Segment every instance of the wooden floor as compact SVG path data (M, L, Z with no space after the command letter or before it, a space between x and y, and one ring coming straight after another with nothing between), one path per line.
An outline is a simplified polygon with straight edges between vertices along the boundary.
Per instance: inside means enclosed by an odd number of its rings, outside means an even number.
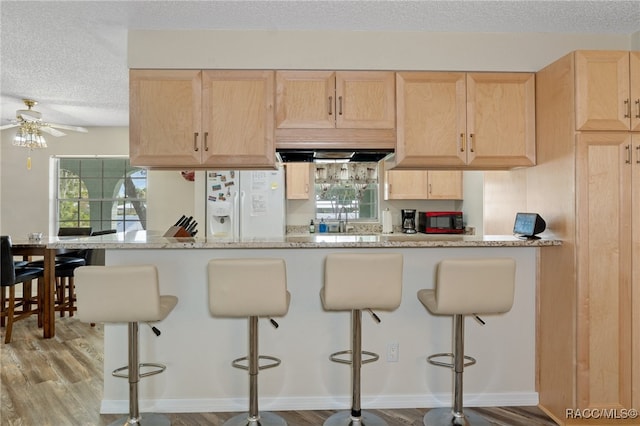
M56 338L43 340L34 318L25 319L15 324L11 344L1 345L1 404L0 419L1 425L22 426L107 425L121 416L115 415L99 415L99 410L102 393L103 332L100 324L94 328L69 317L56 320ZM494 425L515 426L556 425L536 407L478 408ZM426 408L409 409L370 410L384 419L392 426L421 425ZM174 425L221 425L236 413L186 413L168 415ZM292 426L319 426L335 411L287 411L278 413Z

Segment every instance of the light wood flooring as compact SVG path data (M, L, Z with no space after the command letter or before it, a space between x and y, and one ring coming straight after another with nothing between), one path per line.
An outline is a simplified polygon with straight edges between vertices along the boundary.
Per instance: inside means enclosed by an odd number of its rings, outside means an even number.
M115 415L100 415L99 410L102 391L103 332L100 324L93 328L72 318L56 318L56 338L43 340L34 317L15 323L11 344L1 345L1 401L0 424L10 426L52 426L77 425L98 426L107 425L121 416ZM512 426L550 426L555 425L538 407L498 407L478 409L495 425ZM412 409L370 410L388 422L390 426L421 426L426 407ZM209 413L168 414L173 424L189 426L204 425L218 426L237 413ZM319 426L335 411L287 411L278 413L292 426Z

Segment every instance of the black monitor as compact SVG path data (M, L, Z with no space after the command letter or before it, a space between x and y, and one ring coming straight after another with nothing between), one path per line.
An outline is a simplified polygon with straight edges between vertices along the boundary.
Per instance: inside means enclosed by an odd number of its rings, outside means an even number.
M546 222L536 213L517 213L513 229L513 232L516 236L526 238L540 238L535 235L542 232L546 229Z

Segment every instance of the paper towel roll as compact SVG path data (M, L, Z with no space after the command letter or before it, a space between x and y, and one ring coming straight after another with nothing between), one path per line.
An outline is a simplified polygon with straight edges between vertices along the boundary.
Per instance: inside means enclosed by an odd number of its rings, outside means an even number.
M387 207L382 213L382 232L386 234L394 232L393 231L392 222L392 218L391 213Z

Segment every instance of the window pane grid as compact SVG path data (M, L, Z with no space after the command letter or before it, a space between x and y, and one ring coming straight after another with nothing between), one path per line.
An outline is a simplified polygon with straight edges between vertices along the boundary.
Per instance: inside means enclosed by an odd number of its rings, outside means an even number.
M91 226L93 230L115 229L119 231L138 229L146 229L146 221L139 220L138 211L146 218L146 170L130 166L128 158L97 158L58 158L57 217L59 226ZM124 193L131 193L132 197L127 197Z

